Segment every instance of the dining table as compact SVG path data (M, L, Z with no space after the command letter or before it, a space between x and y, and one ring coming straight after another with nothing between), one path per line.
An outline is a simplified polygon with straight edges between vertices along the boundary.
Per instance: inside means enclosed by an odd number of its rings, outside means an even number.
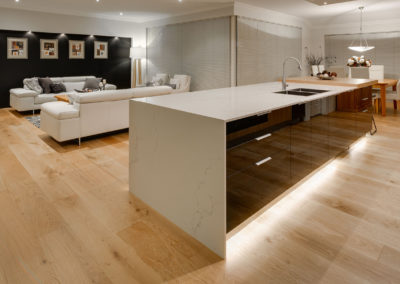
M381 103L381 110L382 116L386 116L386 89L390 87L392 87L392 91L396 91L397 87L398 79L382 79L384 80L379 80L377 84L373 85L373 88L380 89ZM397 108L397 101L395 104L395 108Z

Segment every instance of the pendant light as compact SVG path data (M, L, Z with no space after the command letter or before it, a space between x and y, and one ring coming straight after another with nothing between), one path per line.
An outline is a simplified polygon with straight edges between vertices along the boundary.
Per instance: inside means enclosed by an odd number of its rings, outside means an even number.
M354 39L348 48L351 50L358 52L365 52L371 50L375 48L374 46L369 46L367 41L363 34L363 13L364 7L359 7L360 13L360 28L359 41L359 45L354 45Z

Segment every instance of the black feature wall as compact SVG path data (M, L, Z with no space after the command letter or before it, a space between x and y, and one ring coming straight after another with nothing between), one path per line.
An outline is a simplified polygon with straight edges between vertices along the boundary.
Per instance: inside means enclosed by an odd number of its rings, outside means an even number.
M9 89L23 87L22 79L33 77L54 77L77 76L93 75L107 79L107 82L117 85L118 89L130 87L131 69L131 62L129 55L131 44L131 38L96 36L69 34L64 35L51 33L32 32L32 33L17 31L0 30L0 108L9 107ZM28 59L7 59L7 37L28 38ZM40 59L40 39L58 39L59 59ZM85 40L85 59L69 59L69 40ZM104 41L108 42L108 59L94 59L94 41Z

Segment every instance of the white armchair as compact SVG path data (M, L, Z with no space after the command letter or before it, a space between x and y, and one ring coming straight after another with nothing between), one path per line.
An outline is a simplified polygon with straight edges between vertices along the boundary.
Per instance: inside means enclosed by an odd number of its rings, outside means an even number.
M187 75L174 75L174 77L170 80L170 84L172 84L176 85L176 89L172 92L175 93L179 93L188 92L190 91L191 77Z

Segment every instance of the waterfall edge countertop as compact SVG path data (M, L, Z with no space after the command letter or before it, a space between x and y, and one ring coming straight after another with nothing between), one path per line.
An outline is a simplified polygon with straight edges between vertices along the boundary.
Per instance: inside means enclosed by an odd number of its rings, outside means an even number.
M336 78L332 80L323 80L319 79L316 77L308 76L304 76L306 77L296 77L288 78L286 79L287 83L297 83L314 84L319 85L340 86L349 87L362 88L372 86L378 83L378 80L368 79L343 78Z
M359 87L356 86L345 87L341 86L306 84L292 83L286 88L289 90L299 88L304 88L322 90L328 91L309 96L302 96L274 93L282 90L281 82L272 82L266 83L234 87L191 92L153 97L134 99L136 101L199 115L221 120L228 122L255 115L258 115L294 105L301 104L351 91ZM376 81L370 80L372 85Z

